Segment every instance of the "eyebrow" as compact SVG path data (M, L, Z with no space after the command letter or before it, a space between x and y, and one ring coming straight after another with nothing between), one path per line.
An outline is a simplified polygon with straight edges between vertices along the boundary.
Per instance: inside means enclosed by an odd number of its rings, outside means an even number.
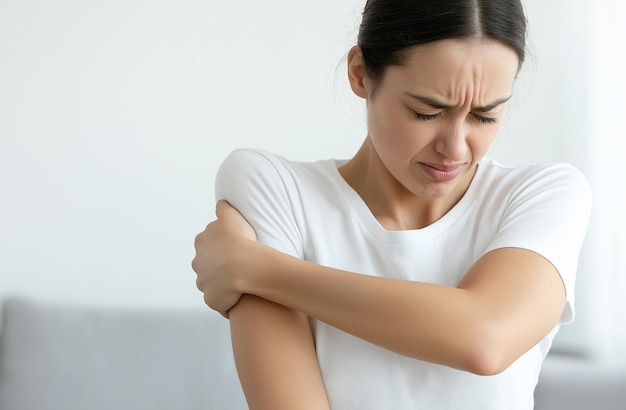
M406 95L412 98L420 101L428 105L433 108L438 109L445 109L452 108L452 106L445 104L434 99L433 98L421 96L405 92ZM511 94L509 97L498 99L491 103L484 106L478 107L473 108L474 111L483 112L488 112L500 105L508 101L512 96Z

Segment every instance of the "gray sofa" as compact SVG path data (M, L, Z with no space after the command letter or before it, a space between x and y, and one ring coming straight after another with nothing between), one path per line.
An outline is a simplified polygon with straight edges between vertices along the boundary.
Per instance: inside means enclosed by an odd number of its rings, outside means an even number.
M185 311L159 311L109 310L47 304L12 298L5 300L2 310L3 316L0 337L0 410L170 410L245 409L246 405L235 371L229 341L228 322L213 312Z
M0 340L0 410L127 410L215 409L236 410L247 408L236 375L229 342L227 321L210 311L148 311L101 309L54 305L13 298L3 301ZM536 395L536 409L601 410L626 409L626 372L604 370L582 360L557 356L548 358Z

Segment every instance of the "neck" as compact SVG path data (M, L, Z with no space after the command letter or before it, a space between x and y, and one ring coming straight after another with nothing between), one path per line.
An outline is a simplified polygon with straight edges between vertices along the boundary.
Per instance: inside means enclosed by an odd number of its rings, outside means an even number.
M386 230L402 230L419 229L429 226L445 215L462 197L469 185L470 178L467 184L459 184L462 188L459 193L456 188L450 194L437 198L427 198L419 196L410 191L397 180L388 170L380 159L370 140L368 137L352 159L339 168L339 172L346 181L360 196L374 216Z

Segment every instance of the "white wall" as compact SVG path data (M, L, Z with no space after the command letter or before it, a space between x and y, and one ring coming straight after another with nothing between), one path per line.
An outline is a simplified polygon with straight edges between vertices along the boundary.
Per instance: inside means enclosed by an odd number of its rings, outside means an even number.
M234 2L191 0L141 0L81 1L3 0L0 7L0 298L17 293L45 299L105 305L203 307L190 266L194 236L213 216L213 179L220 161L234 148L245 146L261 147L296 159L310 159L351 156L364 136L362 105L348 90L341 60L355 40L363 0L319 0L311 3L282 0ZM507 124L492 154L505 162L568 161L587 172L590 168L588 149L589 110L580 108L589 100L591 27L587 1L526 0L531 26L531 56L519 81ZM564 344L584 339L593 314L581 312L579 329L564 338ZM582 272L579 287L589 283L587 272ZM578 296L583 305L590 296Z
M626 42L626 27L622 18L626 13L626 3L620 0L602 0L597 3L590 14L595 29L592 34L593 48L589 58L591 65L590 87L592 91L589 106L592 120L588 128L588 144L590 163L589 175L594 189L594 210L588 237L585 272L589 287L584 290L596 307L588 335L593 333L597 340L594 344L597 356L608 361L619 361L626 367L626 300L624 296L626 289L626 198L626 162L624 158L626 151L626 122L624 122L626 86Z
M213 179L220 161L234 148L253 145L304 159L328 156L348 156L357 148L362 135L362 125L349 112L350 98L343 88L335 85L335 71L351 41L360 6L353 1L325 0L303 4L285 0L262 2L248 1L244 10L238 2L113 0L108 2L16 0L0 2L0 297L16 292L52 300L85 302L99 304L201 306L202 300L190 268L194 237L213 217Z

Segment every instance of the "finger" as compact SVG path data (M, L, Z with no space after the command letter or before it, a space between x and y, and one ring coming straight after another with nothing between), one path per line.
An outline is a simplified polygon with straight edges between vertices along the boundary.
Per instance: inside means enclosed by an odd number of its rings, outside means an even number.
M191 263L191 267L193 271L197 273L198 271L198 266L197 255L192 259Z
M194 239L194 249L196 250L196 254L202 240L204 231L200 233L196 235L196 236ZM206 228L205 229L206 231Z
M226 222L230 226L235 226L242 227L251 228L250 224L244 216L234 207L224 200L220 200L216 205L216 212L219 221Z
M194 239L194 243L193 244L196 256L197 257L204 244L206 241L207 230L210 228L210 223L203 231L196 235Z
M234 209L230 204L229 202L223 199L222 199L217 202L216 207L216 214L218 218L219 219L225 216L227 212L231 209Z
M247 222L243 215L234 207L228 202L224 200L220 200L216 205L216 213L219 220L226 220L236 222Z
M225 200L219 200L216 205L216 213L218 217L217 222L223 224L224 227L234 233L237 233L246 237L251 240L256 241L257 239L256 233L248 221L238 210Z

